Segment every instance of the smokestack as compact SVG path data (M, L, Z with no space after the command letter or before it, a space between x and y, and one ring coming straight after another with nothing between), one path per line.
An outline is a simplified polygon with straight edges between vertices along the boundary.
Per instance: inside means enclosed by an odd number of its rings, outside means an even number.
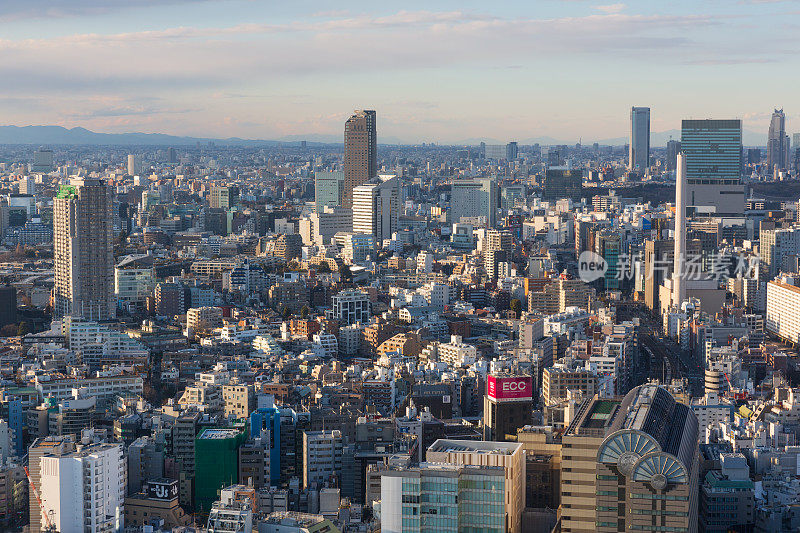
M677 154L676 171L676 203L674 247L673 286L672 302L679 310L682 303L686 298L686 290L685 281L682 270L685 262L686 216L686 159L684 154L681 152Z

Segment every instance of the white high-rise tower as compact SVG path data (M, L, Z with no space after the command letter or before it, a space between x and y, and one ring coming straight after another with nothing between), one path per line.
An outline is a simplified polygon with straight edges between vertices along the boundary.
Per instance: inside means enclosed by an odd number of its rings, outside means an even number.
M675 221L673 281L672 304L679 308L682 303L686 298L686 287L684 277L682 272L685 260L686 212L686 159L684 153L678 153L676 167L676 204Z

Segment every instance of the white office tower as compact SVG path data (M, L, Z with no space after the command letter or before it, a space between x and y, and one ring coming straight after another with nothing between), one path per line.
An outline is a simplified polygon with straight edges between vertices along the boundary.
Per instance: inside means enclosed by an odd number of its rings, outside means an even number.
M53 290L54 300L54 319L66 315L101 321L115 318L116 308L114 279L112 198L110 188L105 180L99 179L80 178L72 180L71 185L62 185L54 201L53 216L55 285Z
M498 197L497 180L492 177L483 177L485 178L454 179L451 186L450 221L454 223L462 222L462 218L474 219L479 218L485 221L486 225L491 228L495 226L498 204Z
M76 451L62 454L45 454L40 458L41 471L39 487L43 510L57 531L68 532L122 532L124 527L123 506L126 484L126 471L121 444L102 444L79 445ZM41 516L41 523L46 524L48 520Z
M385 239L390 239L397 230L399 225L400 199L399 178L394 176L387 178L380 177L383 181L377 182L375 181L358 186L353 189L353 232L358 233L372 235L376 244L380 247Z
M686 297L686 289L682 271L684 263L686 227L686 172L687 168L685 155L680 152L677 156L676 193L676 204L675 223L673 282L672 305L679 307Z
M137 176L140 172L140 161L138 157L134 154L129 154L127 160L127 169L128 175L133 176Z

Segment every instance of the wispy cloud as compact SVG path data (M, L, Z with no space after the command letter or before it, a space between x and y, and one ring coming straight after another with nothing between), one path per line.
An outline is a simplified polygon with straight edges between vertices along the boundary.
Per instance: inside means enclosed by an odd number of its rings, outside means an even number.
M164 5L206 2L210 0L70 0L1 0L0 5L0 22L16 21L26 19L66 18L90 15L102 15L124 10L141 9Z
M622 3L614 3L616 4L601 5L595 6L594 9L602 12L611 14L612 13L618 13L622 11L626 8L626 4Z

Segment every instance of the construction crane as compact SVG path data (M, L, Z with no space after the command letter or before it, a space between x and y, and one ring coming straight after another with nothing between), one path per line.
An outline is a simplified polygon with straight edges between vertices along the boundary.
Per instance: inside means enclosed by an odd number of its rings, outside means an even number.
M29 471L27 466L24 466L24 470L29 483L47 523L47 527L43 530L49 533L57 533L57 530L44 506L37 489L33 481L30 476Z

